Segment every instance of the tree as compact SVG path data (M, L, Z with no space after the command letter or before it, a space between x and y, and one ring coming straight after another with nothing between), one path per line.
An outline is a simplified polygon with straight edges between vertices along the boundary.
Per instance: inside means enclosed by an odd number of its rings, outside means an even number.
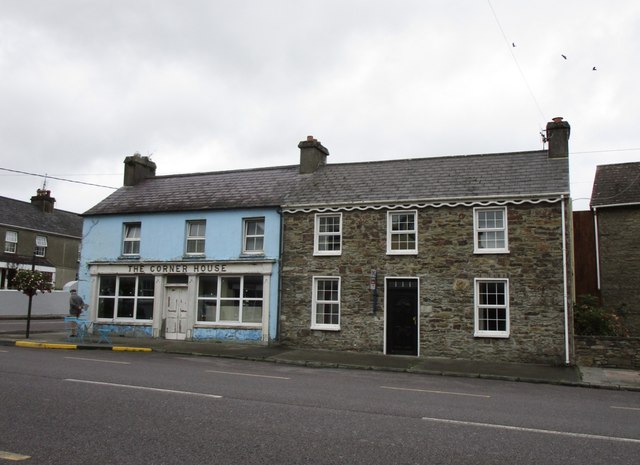
M37 293L51 292L53 286L46 276L41 272L33 270L18 270L12 281L12 284L16 289L29 297L26 334L26 338L29 338L30 321L31 317L32 299Z

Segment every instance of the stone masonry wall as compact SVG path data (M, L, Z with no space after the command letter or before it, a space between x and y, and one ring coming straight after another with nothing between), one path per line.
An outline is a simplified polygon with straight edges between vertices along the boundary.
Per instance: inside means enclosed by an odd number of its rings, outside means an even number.
M473 209L467 206L418 209L418 255L402 256L386 254L387 210L342 211L343 236L341 256L313 256L315 213L284 214L284 253L283 257L280 334L281 342L290 346L382 352L384 345L384 277L418 277L420 281L420 356L426 356L519 362L564 363L564 321L561 222L560 204L507 205L509 254L473 254ZM509 278L511 337L504 339L474 337L474 278ZM311 330L312 276L341 276L341 312L340 331ZM375 310L369 283L371 270L377 270L379 298Z
M640 207L617 207L598 210L598 219L601 279L601 293L604 305L618 310L623 319L623 323L631 336L640 336Z

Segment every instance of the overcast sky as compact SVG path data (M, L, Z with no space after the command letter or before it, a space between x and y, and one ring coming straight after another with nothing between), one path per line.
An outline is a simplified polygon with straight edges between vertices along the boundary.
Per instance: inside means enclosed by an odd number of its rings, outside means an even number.
M552 0L526 1L500 0L146 0L0 0L0 195L28 202L46 178L14 172L48 175L46 186L57 200L55 208L82 213L111 193L111 189L67 182L55 178L116 187L122 186L124 158L136 152L153 157L159 175L298 164L298 142L312 134L330 150L330 163L533 150L542 148L540 132L552 117L561 116L571 124L571 186L575 209L587 209L596 165L640 161L640 1Z

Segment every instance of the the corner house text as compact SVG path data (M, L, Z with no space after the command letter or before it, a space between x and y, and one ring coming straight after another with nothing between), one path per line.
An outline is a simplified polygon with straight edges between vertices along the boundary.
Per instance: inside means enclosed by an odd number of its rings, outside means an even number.
M227 272L226 264L152 264L148 265L128 265L128 273L138 273L143 274L147 273L154 274L182 273L186 274L193 273L223 273Z

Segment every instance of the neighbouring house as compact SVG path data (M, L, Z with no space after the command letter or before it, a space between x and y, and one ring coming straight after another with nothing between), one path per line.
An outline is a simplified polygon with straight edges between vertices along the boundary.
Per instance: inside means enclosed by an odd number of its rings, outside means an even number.
M640 336L640 260L640 162L597 166L590 204L593 214L595 231L596 261L596 279L603 305L616 309L622 316L626 328L632 336Z
M35 269L50 277L55 289L62 289L65 284L77 279L82 233L82 217L78 214L60 210L54 208L55 199L49 190L38 189L36 195L32 197L30 203L0 196L0 237L4 242L0 254L0 289L11 289L11 282L18 269Z
M572 363L572 322L571 227L568 150L569 124L558 117L547 125L548 150L339 164L327 163L328 150L312 137L300 143L301 157L298 183L292 184L283 203L283 250L281 270L281 306L279 340L288 346L511 362Z
M148 158L136 154L125 159L124 186L84 213L84 237L79 288L80 294L89 296L89 316L95 327L121 334L160 337L169 339L271 341L276 338L281 245L280 241L281 219L279 211L284 193L298 178L297 167L270 168L163 176L155 176L156 164Z

